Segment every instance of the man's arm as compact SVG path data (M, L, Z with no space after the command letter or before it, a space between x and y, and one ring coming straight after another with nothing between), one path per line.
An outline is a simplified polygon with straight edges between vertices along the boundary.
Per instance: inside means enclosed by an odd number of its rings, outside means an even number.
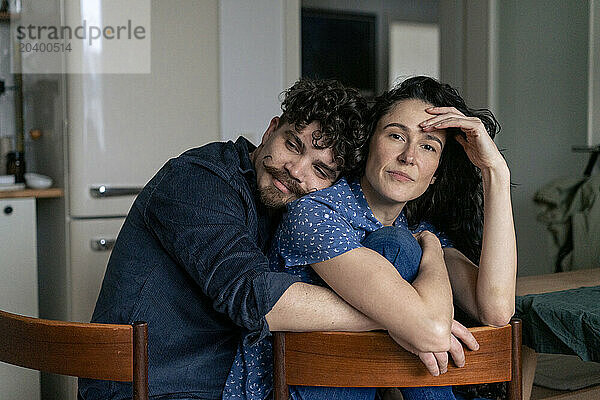
M264 317L290 285L300 280L290 274L271 272L266 258L258 245L247 220L252 205L245 203L243 197L226 179L203 167L176 159L167 165L161 179L155 185L143 209L144 222L166 251L197 285L197 289L209 298L215 310L226 315L236 324L263 335L268 333L268 327Z
M382 325L374 321L354 308L329 289L324 287L300 282L293 284L286 290L266 316L270 331L365 331L383 329Z

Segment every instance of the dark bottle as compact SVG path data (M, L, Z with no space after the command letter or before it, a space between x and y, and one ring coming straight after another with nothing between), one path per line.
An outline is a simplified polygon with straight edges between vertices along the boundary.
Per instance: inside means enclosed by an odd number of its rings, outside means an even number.
M15 175L15 183L24 183L25 181L24 177L25 171L25 164L24 153L16 151L17 152L9 152L7 155L7 162L6 167L8 175Z

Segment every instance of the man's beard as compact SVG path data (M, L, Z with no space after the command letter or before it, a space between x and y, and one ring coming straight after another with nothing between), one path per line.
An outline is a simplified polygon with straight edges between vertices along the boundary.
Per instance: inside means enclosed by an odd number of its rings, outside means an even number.
M261 201L266 207L276 209L282 208L289 202L301 197L307 193L306 191L301 188L297 181L292 178L287 171L283 170L267 165L263 158L263 167L267 173L271 175L273 179L277 179L290 190L290 194L283 193L274 186L270 186L258 189Z

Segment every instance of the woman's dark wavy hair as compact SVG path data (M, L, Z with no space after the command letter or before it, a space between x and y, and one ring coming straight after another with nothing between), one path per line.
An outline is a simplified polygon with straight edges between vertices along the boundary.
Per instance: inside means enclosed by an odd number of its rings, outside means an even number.
M412 229L423 220L429 221L439 230L445 232L453 242L455 247L468 257L473 262L478 263L481 251L481 244L483 228L483 188L480 170L470 162L463 148L453 137L464 134L459 128L447 129L447 138L436 173L436 179L421 196L407 203L405 207L408 222ZM371 109L367 124L367 131L371 137L374 133L380 119L391 111L398 101L409 99L417 99L437 107L454 107L467 116L480 118L492 140L500 130L500 126L490 110L484 109L472 109L467 106L457 90L432 78L424 76L417 76L404 81L399 85L377 97ZM361 175L364 171L366 156L360 169ZM368 155L368 145L361 150Z
M368 110L368 104L356 89L344 87L340 82L333 80L315 80L304 78L295 83L292 87L282 93L283 99L281 106L282 112L280 123L288 123L293 126L299 131L314 121L318 121L321 129L312 134L312 144L317 148L332 148L335 160L343 175L354 172L365 156L361 150L369 138L364 128L364 119Z

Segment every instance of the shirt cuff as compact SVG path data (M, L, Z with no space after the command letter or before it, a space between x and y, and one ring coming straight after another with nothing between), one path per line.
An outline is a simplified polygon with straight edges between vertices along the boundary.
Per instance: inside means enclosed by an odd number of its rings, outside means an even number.
M293 284L302 280L298 277L284 272L262 272L254 278L254 285L256 292L256 297L259 301L258 304L258 310L261 317L257 329L250 332L244 338L245 344L252 345L265 338L271 335L265 316L273 307L287 289Z

